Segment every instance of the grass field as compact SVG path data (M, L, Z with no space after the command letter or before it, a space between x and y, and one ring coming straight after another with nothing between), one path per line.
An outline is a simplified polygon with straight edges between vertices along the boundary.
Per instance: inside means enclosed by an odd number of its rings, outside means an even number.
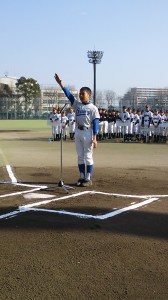
M9 129L34 129L45 128L49 128L49 126L47 124L47 120L0 120L0 129L4 129L2 130Z

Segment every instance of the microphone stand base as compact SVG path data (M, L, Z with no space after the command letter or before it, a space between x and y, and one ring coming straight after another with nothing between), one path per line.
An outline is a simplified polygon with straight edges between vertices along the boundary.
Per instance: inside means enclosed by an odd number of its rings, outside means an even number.
M69 193L68 189L69 191L69 189L73 189L75 188L68 185L65 185L63 180L61 180L59 181L57 186L50 186L48 187L43 189L42 187L42 190L47 190L52 189L52 190L56 188L63 188L66 193Z

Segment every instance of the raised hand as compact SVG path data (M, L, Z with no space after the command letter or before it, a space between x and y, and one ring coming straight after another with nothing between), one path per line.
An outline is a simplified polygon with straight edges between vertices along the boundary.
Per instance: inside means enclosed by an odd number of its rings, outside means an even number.
M62 81L58 75L58 74L55 73L54 77L56 81L60 86L63 90L64 87L64 83L63 85Z
M54 77L57 83L60 84L61 83L61 79L59 78L58 74L55 73Z

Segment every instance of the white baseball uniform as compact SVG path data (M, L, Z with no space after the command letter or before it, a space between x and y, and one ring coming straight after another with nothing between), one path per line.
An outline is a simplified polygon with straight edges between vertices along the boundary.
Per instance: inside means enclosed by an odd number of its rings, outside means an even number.
M76 124L75 131L75 139L76 149L78 157L78 165L80 173L80 177L83 178L84 175L85 177L85 163L87 167L87 179L91 179L93 166L93 148L92 139L93 135L97 135L98 133L98 124L99 114L98 109L94 104L90 102L84 103L77 101L75 98L65 86L63 90L65 94L70 101L71 105L74 109L75 113L75 120Z
M61 118L62 132L63 137L65 140L67 133L67 125L68 117L66 116L62 116Z
M67 115L69 122L69 133L74 133L75 131L75 112L69 112Z

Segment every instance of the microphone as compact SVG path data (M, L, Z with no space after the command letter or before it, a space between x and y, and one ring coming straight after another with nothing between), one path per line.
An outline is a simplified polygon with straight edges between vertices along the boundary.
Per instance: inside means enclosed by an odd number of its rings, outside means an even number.
M65 104L64 105L61 109L60 112L61 114L65 109L65 107L69 104L67 103Z

